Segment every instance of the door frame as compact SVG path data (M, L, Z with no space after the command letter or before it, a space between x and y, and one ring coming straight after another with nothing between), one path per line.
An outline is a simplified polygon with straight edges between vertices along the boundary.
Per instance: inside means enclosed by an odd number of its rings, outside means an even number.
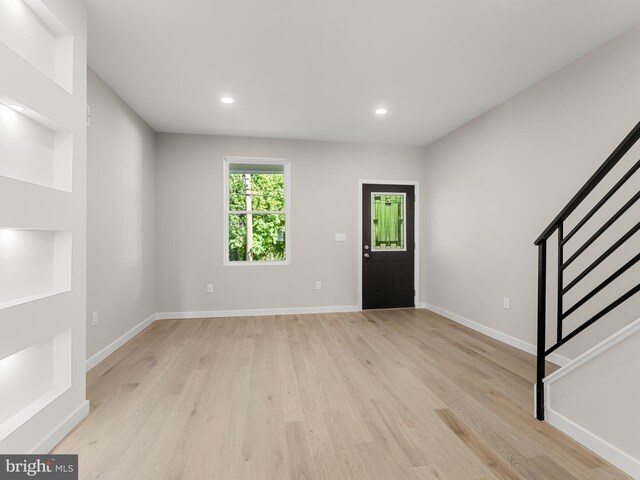
M363 265L362 247L363 237L362 239L363 207L362 201L363 191L363 186L369 184L392 185L407 185L414 186L415 203L414 218L414 241L415 245L414 266L414 284L415 292L414 303L417 309L419 305L419 294L420 296L419 281L420 277L419 260L420 245L419 240L420 236L419 221L420 217L419 212L419 181L415 180L382 180L358 179L358 229L356 250L357 254L358 283L357 288L358 300L357 304L359 310L362 310L362 292L363 277L362 270Z

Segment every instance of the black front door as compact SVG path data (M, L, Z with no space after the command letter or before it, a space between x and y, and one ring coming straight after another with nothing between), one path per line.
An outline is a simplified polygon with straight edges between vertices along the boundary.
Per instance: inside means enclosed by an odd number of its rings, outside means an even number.
M363 188L363 214L362 273L363 309L411 307L415 307L414 264L415 247L414 232L414 219L415 201L414 186L406 185L387 185L365 184Z

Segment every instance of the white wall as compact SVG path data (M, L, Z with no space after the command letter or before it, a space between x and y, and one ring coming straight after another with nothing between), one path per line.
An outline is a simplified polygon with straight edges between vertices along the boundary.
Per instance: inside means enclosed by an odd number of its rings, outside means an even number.
M91 357L123 335L151 315L156 312L155 299L155 132L112 91L93 71L88 71L88 102L91 108L91 126L88 130L87 180L88 190L87 206L88 210L87 231L88 242L87 257L87 358ZM91 327L91 314L98 311L99 326Z
M640 119L640 95L636 92L640 79L640 28L635 28L428 147L425 171L423 257L427 280L423 286L423 297L426 302L532 344L536 343L537 250L532 243L555 216ZM571 358L635 318L640 304L627 305L560 351ZM613 241L637 221L627 216L610 232L567 274L570 279L600 250ZM618 296L639 277L637 268L621 280ZM586 289L614 267L607 266L580 288ZM638 252L640 243L635 237L621 253ZM640 157L638 148L622 162L627 167ZM616 294L609 292L595 304L601 308ZM502 309L503 295L511 298L511 310ZM554 236L549 254L551 265L555 260ZM637 191L639 183L629 185L624 194ZM568 251L581 243L577 237ZM572 223L580 218L577 211ZM550 289L554 288L554 280L550 280ZM621 199L612 202L621 206ZM587 238L587 230L581 236Z
M640 369L640 357L637 353L640 348L640 321L636 321L617 336L615 345L611 346L603 345L597 356L585 355L585 363L578 365L572 371L560 370L555 378L550 378L547 384L547 418L550 423L589 447L595 452L624 470L635 478L640 478L640 442L637 435L640 430L640 417L637 410L640 400L640 384L637 380Z
M424 149L340 143L330 143L174 134L159 134L157 142L157 170L158 312L207 311L357 305L357 283L358 179L423 180ZM286 266L223 266L223 177L223 157L228 155L290 159L292 201L291 264ZM335 232L346 232L347 242L335 242ZM206 294L206 283L214 284L214 295ZM315 290L315 280L322 280L322 290Z
M0 42L0 103L21 105L25 109L19 113L55 132L64 132L65 168L55 169L51 180L51 149L58 149L48 133L43 136L30 127L14 130L15 135L24 135L22 146L43 140L42 149L16 150L14 140L0 135L0 163L15 161L10 155L25 153L33 160L29 169L41 169L37 178L48 186L32 184L33 177L16 173L15 168L0 168L0 229L16 229L15 237L30 238L15 245L15 256L7 255L8 243L1 261L21 271L23 288L12 293L14 297L30 293L44 293L36 297L0 308L0 361L3 379L7 381L0 390L1 417L0 430L0 453L47 452L88 413L85 384L86 225L86 11L77 0L16 0L3 3ZM34 279L34 264L47 265L47 283ZM8 396L21 399L19 404L10 402ZM25 255L22 262L17 261L17 255ZM58 151L52 159L57 164Z

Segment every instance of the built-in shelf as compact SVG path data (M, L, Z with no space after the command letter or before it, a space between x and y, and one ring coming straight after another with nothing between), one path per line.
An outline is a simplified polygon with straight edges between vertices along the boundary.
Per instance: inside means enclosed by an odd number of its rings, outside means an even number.
M1 0L0 5L0 41L20 55L40 71L51 78L71 94L73 89L73 37L61 22L51 12L41 0Z
M23 181L70 192L72 188L73 135L69 132L57 128L48 119L0 94L0 175Z
M84 374L86 333L85 311L86 263L86 218L82 214L86 205L86 129L84 119L86 108L86 10L80 0L0 0L0 453L45 453L88 411Z
M6 308L70 290L71 284L71 247L72 241L70 232L42 230L0 228L0 309Z
M8 356L0 359L0 441L67 390L71 384L71 330L68 329L38 344L30 346Z

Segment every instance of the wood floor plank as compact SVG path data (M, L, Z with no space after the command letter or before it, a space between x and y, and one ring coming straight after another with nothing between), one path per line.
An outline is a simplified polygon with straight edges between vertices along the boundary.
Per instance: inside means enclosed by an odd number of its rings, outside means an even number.
M417 473L410 465L398 463L397 459L391 458L385 454L388 451L385 445L377 442L370 442L356 445L357 452L363 464L369 479L376 480L392 479L397 480L419 480Z
M302 480L315 480L311 453L303 422L286 422L286 432L287 444L289 455L289 466L291 473L291 478Z
M532 418L532 388L536 362L532 356L424 310L404 309L347 313L157 321L87 374L90 415L55 448L54 453L79 453L81 479L198 480L505 480L622 480L630 478L549 425Z
M352 436L349 432L349 419L345 415L340 412L329 412L324 415L325 424L331 440L331 444L335 455L336 460L342 467L342 471L346 473L342 478L345 480L351 480L368 479L361 460L356 451L355 445L359 443L367 443L365 442L352 442Z
M440 417L456 436L475 453L492 472L495 477L501 480L511 480L524 479L512 465L504 461L504 459L493 450L487 446L483 440L472 432L468 427L449 410L444 409L437 412Z

